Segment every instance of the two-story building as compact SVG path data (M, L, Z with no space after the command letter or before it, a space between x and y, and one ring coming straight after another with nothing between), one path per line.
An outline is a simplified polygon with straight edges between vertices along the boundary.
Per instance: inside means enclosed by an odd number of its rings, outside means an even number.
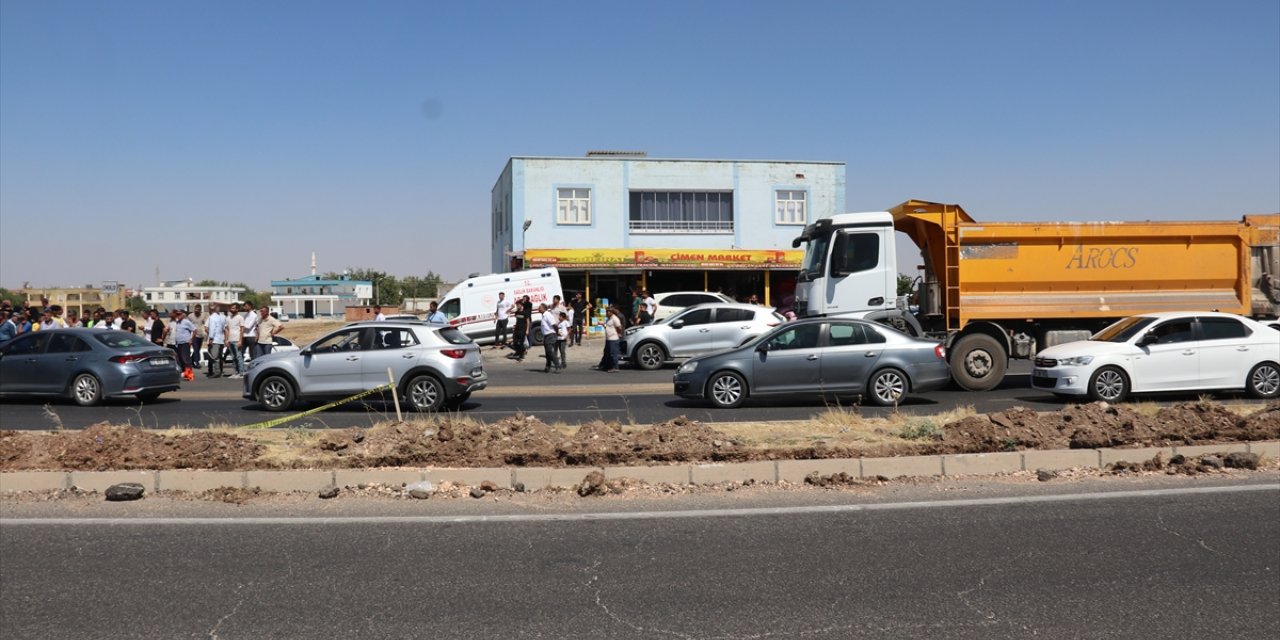
M340 318L345 317L347 307L368 306L373 296L373 282L365 280L354 280L344 275L331 279L313 273L296 279L275 280L271 282L272 293L271 298L273 306L293 317L313 318L318 317Z
M547 266L559 267L565 290L584 290L589 298L622 300L630 287L646 288L653 293L677 290L721 291L743 300L754 293L766 304L777 304L792 291L803 253L790 245L808 222L844 211L845 163L839 162L656 159L639 152L592 152L585 158L510 157L492 190L492 267L495 272Z
M238 302L245 291L244 287L225 285L203 285L195 284L192 278L186 280L166 281L154 286L142 288L139 293L147 306L163 312L175 309L190 309L198 304L204 307L216 302L225 307L234 302Z

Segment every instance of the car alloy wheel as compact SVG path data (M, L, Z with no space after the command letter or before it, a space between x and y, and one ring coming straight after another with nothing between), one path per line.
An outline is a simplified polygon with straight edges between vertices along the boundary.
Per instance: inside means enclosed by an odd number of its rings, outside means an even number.
M259 385L258 397L259 402L270 411L285 411L293 404L294 394L292 386L287 380L279 376L270 376Z
M745 385L742 379L735 374L726 372L715 375L709 382L707 394L712 403L721 408L734 408L741 404L745 396Z
M645 370L655 370L662 366L665 360L665 354L661 346L651 342L640 345L637 349L636 354L636 363L639 368Z
M870 385L871 389L870 398L873 404L881 406L892 406L898 404L905 394L907 387L907 382L903 373L893 369L888 369L877 372L873 377Z
M1246 387L1249 394L1257 398L1268 399L1280 396L1280 366L1269 362L1264 362L1255 366L1250 372L1247 379Z
M412 407L418 411L436 411L444 404L444 389L440 382L430 375L420 375L411 380L406 389L406 395Z
M73 380L72 387L72 396L74 401L81 406L92 406L96 404L101 400L102 392L101 384L97 378L91 374L84 373L79 375Z
M1090 381L1089 392L1091 398L1098 401L1115 402L1120 402L1127 396L1129 383L1123 372L1113 367L1104 367L1093 374Z

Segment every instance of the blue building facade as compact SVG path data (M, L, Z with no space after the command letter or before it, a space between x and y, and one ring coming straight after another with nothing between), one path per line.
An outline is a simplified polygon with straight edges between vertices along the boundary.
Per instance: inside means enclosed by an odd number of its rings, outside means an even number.
M333 280L312 274L294 279L276 280L271 282L272 293L271 298L274 307L294 317L311 318L315 317L338 318L344 317L347 307L368 306L373 296L373 282L364 280L353 280L343 276Z
M791 288L803 253L790 246L807 222L844 212L845 166L842 162L668 159L656 159L629 152L594 152L583 158L510 157L492 191L492 268L496 272L543 266L558 266L566 289L585 290L593 297L618 298L634 286L656 292L678 290L717 290L743 298L755 293L763 301L779 298Z

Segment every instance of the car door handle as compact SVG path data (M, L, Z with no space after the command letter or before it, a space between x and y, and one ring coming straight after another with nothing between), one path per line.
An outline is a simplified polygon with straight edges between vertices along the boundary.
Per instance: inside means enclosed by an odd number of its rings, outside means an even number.
M816 354L810 354L806 359L810 361L814 361L819 359L819 356Z
M1187 350L1182 352L1182 355L1186 356L1195 355L1197 351L1191 350Z
M704 328L699 330L700 333L706 333L710 331L710 329Z
M65 361L70 362L74 362L78 360L78 357L74 356L69 356L65 358Z
M401 357L405 359L412 359L416 357L413 353L406 353L401 356Z
M1236 350L1240 352L1246 352L1250 350L1249 347L1245 346L1238 346Z
M879 354L878 353L873 351L869 351L869 352L864 353L864 357L870 358L875 357Z
M346 357L347 362L348 361L355 361L359 359L359 356L353 355Z

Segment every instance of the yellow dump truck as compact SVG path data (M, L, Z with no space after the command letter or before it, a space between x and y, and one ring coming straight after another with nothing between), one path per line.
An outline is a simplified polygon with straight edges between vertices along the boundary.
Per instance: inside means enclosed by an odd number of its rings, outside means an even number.
M909 200L885 212L841 214L809 224L794 245L807 247L797 287L796 308L801 316L848 315L886 322L910 333L945 339L954 379L964 388L984 391L1000 384L1011 358L1032 358L1039 348L1085 338L1120 317L1155 311L1225 311L1258 318L1275 318L1280 310L1280 214L1248 215L1237 221L1133 222L976 222L958 205ZM895 231L905 233L919 247L923 264L915 293L908 299L896 297Z

